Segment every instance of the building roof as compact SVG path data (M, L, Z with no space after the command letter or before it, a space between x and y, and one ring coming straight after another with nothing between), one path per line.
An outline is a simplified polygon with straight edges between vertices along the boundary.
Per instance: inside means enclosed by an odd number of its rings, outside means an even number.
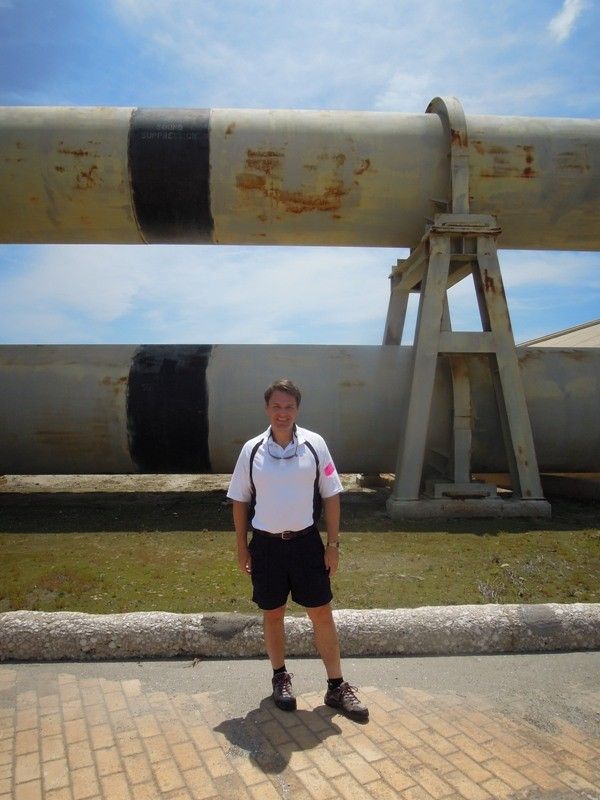
M600 347L600 318L592 321L576 326L549 334L538 338L523 342L518 346L535 346L539 345L545 347Z

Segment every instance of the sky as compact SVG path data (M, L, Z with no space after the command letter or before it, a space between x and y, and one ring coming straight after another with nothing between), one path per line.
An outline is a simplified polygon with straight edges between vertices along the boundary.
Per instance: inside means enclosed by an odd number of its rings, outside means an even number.
M435 95L457 95L468 114L598 118L600 109L598 39L600 0L457 0L318 0L0 0L0 106L31 105L332 109L422 113ZM0 343L182 343L377 344L381 342L388 301L390 269L406 249L297 247L0 245ZM515 338L520 342L600 317L600 253L499 251ZM451 318L456 329L480 329L473 289L465 280L451 291Z

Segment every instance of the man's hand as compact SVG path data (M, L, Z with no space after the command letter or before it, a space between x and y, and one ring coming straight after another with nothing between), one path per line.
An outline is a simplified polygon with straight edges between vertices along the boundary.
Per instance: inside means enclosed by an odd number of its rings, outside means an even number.
M249 575L251 572L251 556L247 545L238 544L238 561L239 569L245 574Z
M330 577L333 577L336 573L338 568L339 562L339 549L331 547L325 547L324 559L326 568L328 568Z
M244 574L249 575L251 572L251 558L247 542L248 520L248 503L233 500L233 516L236 533L238 562L239 568Z

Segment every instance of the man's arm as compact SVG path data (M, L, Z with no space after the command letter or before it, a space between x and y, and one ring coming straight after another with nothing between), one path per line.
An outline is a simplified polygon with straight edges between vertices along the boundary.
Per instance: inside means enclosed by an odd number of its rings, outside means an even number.
M327 536L327 543L333 543L338 542L339 538L340 516L340 502L339 493L327 498L323 498L323 505ZM336 547L330 547L326 546L324 558L326 567L330 569L330 576L334 576L338 568L339 560L339 549Z
M248 520L248 503L233 500L233 516L237 542L237 546L238 564L241 571L247 574L251 573L251 558L247 542Z

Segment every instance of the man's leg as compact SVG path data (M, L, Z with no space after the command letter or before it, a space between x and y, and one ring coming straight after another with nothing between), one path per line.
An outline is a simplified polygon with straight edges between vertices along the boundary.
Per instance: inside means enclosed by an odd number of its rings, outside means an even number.
M284 665L285 659L285 642L284 619L286 606L285 605L275 609L263 611L263 626L265 646L274 671Z
M355 688L349 685L342 677L339 642L330 604L306 609L313 624L315 642L326 669L328 680L328 687L325 697L325 703L330 706L339 710L352 719L363 722L368 720L369 714L367 707L359 700L355 693Z
M306 609L313 626L315 644L324 664L329 679L341 678L342 674L341 669L339 641L330 603L320 606Z
M273 688L273 698L276 706L285 711L296 711L297 703L292 691L291 678L285 667L285 636L284 625L285 605L272 610L263 610L263 625L265 645L274 671L272 682Z

